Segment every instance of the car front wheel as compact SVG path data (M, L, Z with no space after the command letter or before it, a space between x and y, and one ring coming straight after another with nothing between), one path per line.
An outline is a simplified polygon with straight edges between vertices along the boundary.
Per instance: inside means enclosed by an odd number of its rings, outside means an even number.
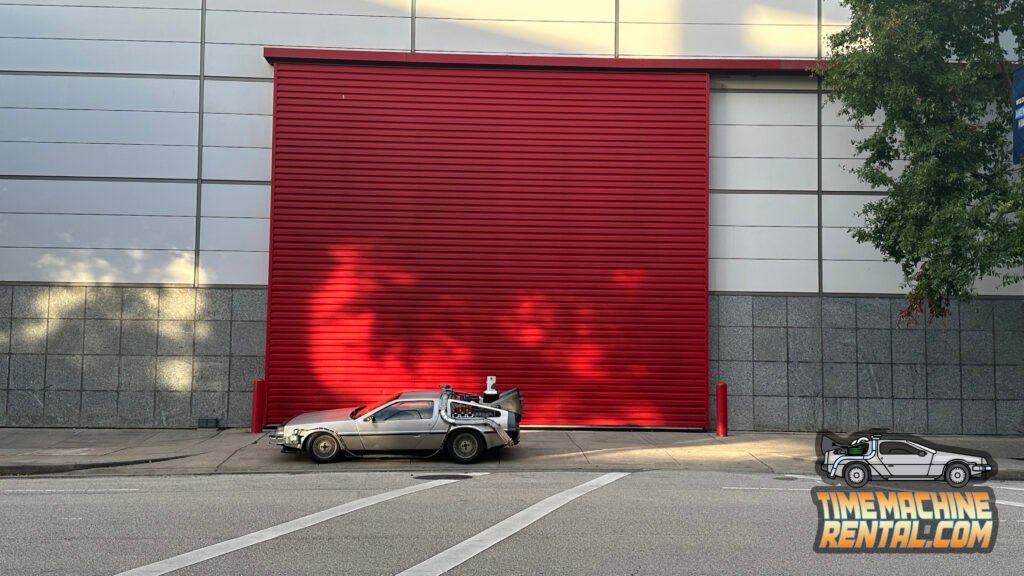
M861 463L852 463L847 465L843 473L843 477L847 485L853 488L859 488L864 486L869 481L870 477L867 467Z
M447 446L447 453L450 459L461 464L469 464L478 461L483 454L484 450L483 440L479 434L473 431L464 430L455 432L449 439Z
M966 465L961 463L955 463L947 467L945 475L946 482L952 487L957 488L961 488L967 485L970 479L971 475L970 471Z
M338 441L333 435L326 433L319 433L309 439L307 446L307 450L312 460L318 463L327 463L331 462L337 458L340 452L340 447Z

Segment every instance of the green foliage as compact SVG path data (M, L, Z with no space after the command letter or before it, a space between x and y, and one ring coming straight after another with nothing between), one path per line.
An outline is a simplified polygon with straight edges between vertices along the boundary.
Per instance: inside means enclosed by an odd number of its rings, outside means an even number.
M1011 167L1012 84L1009 76L1013 66L999 39L1016 38L1016 54L1024 54L1024 0L843 0L852 12L852 26L829 37L833 57L819 68L825 88L860 129L874 117L882 122L855 146L867 161L854 171L861 180L889 195L864 207L865 226L851 231L857 242L869 242L902 267L909 303L902 316L913 320L926 306L931 317L946 315L950 298L969 300L974 296L974 282L983 276L998 275L1006 285L1020 280L1019 268L1024 264L1024 186L1020 173Z

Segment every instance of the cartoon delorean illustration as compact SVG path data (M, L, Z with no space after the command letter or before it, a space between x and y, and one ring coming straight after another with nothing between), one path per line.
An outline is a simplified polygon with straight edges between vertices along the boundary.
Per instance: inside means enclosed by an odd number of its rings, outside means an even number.
M842 478L849 487L859 488L872 480L944 480L953 488L963 488L973 479L985 479L993 470L993 461L987 454L926 443L919 438L903 435L896 436L877 432L869 432L850 441L838 441L826 433L819 433L819 472L827 479Z

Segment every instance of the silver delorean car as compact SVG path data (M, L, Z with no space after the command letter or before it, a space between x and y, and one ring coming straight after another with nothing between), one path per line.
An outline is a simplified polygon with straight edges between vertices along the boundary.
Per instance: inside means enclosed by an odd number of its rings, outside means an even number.
M984 479L994 472L993 460L986 454L931 445L916 437L871 434L859 437L851 442L837 442L823 433L819 441L819 472L827 479L843 479L847 485L853 488L860 488L872 479L891 480L945 480L952 488L963 488L973 479Z
M305 451L314 462L326 463L344 456L352 457L379 454L416 454L428 457L444 451L450 459L458 463L467 464L477 461L490 449L518 444L520 423L522 418L522 400L517 388L499 394L493 389L494 377L488 377L488 387L483 396L459 393L444 385L439 391L408 391L393 397L371 408L354 407L308 413L297 416L278 428L270 437L270 441L287 452Z

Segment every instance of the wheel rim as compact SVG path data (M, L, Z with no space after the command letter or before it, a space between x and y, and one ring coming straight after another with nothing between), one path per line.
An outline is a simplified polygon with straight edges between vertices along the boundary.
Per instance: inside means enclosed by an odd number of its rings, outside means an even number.
M459 435L454 442L454 449L456 454L461 458L470 458L476 455L477 447L477 442L476 438L469 434Z
M864 479L864 471L860 467L856 467L850 470L850 478L851 482L856 483L861 483Z
M328 457L332 455L334 451L334 444L333 440L326 436L322 436L314 440L314 452L320 457Z
M964 481L966 476L963 468L959 467L954 467L950 472L950 478L953 482L958 484Z

